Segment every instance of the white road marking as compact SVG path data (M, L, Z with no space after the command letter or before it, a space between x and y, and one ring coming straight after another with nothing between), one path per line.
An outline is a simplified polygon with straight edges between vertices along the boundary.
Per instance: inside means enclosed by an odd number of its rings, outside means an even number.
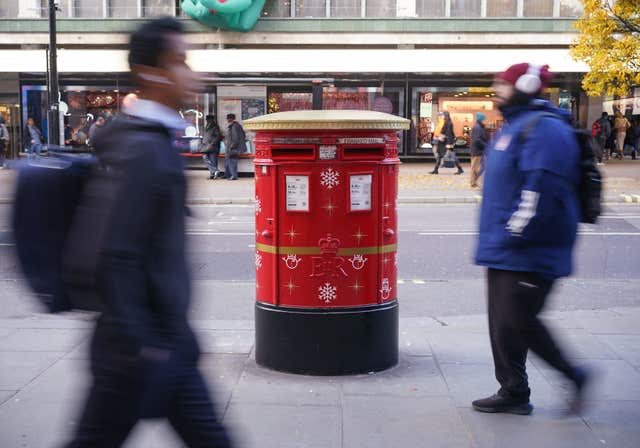
M412 279L412 283L416 285L422 285L426 283L424 280L418 279Z
M636 232L602 232L586 230L582 230L577 233L578 235L601 236L640 236L640 231ZM449 232L427 231L425 232L418 232L418 235L425 236L474 236L479 234L478 231L467 231Z
M187 235L204 236L255 236L254 232L224 232L202 231L187 231L186 233Z

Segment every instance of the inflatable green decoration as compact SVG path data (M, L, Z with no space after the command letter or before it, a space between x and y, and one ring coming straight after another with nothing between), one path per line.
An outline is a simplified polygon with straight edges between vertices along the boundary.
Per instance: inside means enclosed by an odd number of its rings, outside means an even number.
M181 5L186 14L208 27L247 32L252 29L260 16L265 0L183 0Z

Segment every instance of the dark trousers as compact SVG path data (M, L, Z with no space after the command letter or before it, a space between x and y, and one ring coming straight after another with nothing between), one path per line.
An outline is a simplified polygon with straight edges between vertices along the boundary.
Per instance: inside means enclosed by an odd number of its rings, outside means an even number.
M496 378L501 386L499 395L521 401L528 401L530 394L526 369L527 352L530 349L550 365L572 380L576 379L575 371L550 334L538 317L553 286L553 280L548 280L535 273L488 269L488 306L489 328Z
M66 448L116 448L121 446L141 416L140 405L149 391L143 393L145 380L140 381L136 376L115 366L101 368L99 371L94 371L94 380L73 441ZM194 366L181 368L171 383L171 391L165 412L168 420L188 448L227 448L231 446L228 436L217 418L204 381L198 369ZM157 390L158 396L169 392Z

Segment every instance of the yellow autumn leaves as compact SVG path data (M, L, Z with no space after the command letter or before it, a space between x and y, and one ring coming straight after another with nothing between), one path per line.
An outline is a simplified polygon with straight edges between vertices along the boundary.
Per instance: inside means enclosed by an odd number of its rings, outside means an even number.
M584 7L584 15L575 24L580 34L572 46L571 53L574 58L586 62L590 68L590 72L586 74L583 80L583 87L588 95L627 95L632 86L640 85L640 0L582 0Z

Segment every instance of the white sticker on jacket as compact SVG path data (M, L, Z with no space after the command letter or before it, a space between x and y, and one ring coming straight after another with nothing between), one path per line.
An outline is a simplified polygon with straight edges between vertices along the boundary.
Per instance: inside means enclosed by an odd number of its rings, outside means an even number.
M498 140L493 148L499 151L505 151L509 146L512 138L511 135L502 135Z

